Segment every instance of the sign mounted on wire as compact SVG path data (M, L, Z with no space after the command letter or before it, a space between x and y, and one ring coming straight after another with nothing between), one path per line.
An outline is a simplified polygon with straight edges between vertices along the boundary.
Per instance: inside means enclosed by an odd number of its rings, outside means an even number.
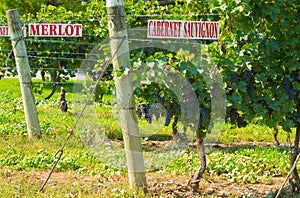
M9 28L8 26L0 26L0 37L10 37ZM26 27L22 27L22 33L25 38L26 36Z
M217 40L219 37L219 22L197 21L192 21L170 20L148 20L147 37L150 38L165 38L188 39L200 39Z
M29 24L28 26L29 32L29 36L44 37L82 37L82 24ZM9 29L8 26L0 26L0 37L10 37ZM26 27L22 27L23 36L26 37L27 35Z
M28 26L29 32L29 36L33 36L52 37L82 37L82 24L29 24Z

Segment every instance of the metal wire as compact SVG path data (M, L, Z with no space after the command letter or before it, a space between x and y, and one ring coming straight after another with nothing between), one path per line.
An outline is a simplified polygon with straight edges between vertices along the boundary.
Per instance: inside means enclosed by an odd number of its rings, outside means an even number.
M92 56L96 56L100 54L94 54L82 52L73 52L57 51L42 51L30 50L28 51L27 52L27 53L38 54L43 54L50 55L48 54L61 55L82 55L86 56L87 55ZM5 49L1 50L0 48L0 52L9 52L12 50Z
M96 62L98 61L93 59L77 58L73 58L57 57L52 57L40 56L36 56L28 55L28 58L43 59L51 59L58 60L62 60L77 61L75 60L82 61L87 61Z
M65 40L53 40L39 39L41 40L33 39L25 39L24 38L25 42L38 43L58 43L71 44L84 45L88 45L95 46L99 43L94 44L96 43L82 42L67 41Z
M96 90L96 86L94 86L94 87L86 102L79 115L72 127L69 131L68 134L67 138L61 148L56 152L54 156L56 157L58 154L58 158L55 162L48 176L43 184L39 190L39 191L43 191L43 190L45 186L49 180L63 154L63 150L73 134L75 129L85 110L89 103L89 102ZM126 38L125 35L124 37L117 48L113 55L111 55L109 59L106 62L102 71L97 80L96 85L98 84L104 75L104 74L113 58L115 57L123 43Z
M14 47L15 48L19 41L24 39L25 38L21 37L17 39L16 42L10 51L3 64L1 68L0 69L4 68L5 65L7 65L8 60L13 52Z
M223 14L209 13L199 14L199 13L179 14L167 14L162 13L158 14L142 14L138 15L134 14L127 14L121 17L127 16L125 17L144 18L152 18L159 17L163 18L174 17L192 17L211 16L223 16ZM97 22L101 23L100 22L104 17L100 18L93 18L77 19L73 19L53 20L25 20L23 21L23 25L27 25L31 23L59 23L78 22L91 22L89 23ZM8 21L1 21L6 25L0 25L1 26L6 26L7 22ZM112 16L118 17L120 15L109 15Z

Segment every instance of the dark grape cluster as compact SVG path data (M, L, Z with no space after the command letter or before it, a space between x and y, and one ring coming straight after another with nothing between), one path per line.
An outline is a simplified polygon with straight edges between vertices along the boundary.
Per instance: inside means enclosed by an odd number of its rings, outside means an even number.
M141 120L142 117L148 121L148 123L152 123L152 116L150 114L150 104L139 104L138 106L137 104L136 111L138 116Z
M246 70L239 75L236 73L231 73L231 77L228 83L228 87L226 88L230 91L227 92L227 96L232 96L234 92L236 89L236 87L235 87L238 82L242 81L246 82L247 93L249 94L250 98L254 98L254 93L255 89L254 82L254 76L253 72L249 70ZM243 117L238 112L239 109L238 108L234 106L229 106L231 107L227 107L226 114L226 118L225 116L226 121L231 121L229 122L233 125L237 125L240 129L240 127L244 127L248 124L247 123Z
M239 114L237 109L235 108L228 108L226 114L226 118L224 119L229 120L232 125L236 125L236 123L239 128L247 126L247 123L241 115Z
M91 78L93 81L97 82L100 77L101 76L102 76L101 81L112 81L113 79L112 70L111 70L105 69L107 70L101 70L97 71L89 70L87 73ZM102 83L100 83L96 85L96 88L94 96L94 101L97 102L102 102L103 97L105 93L110 89L102 85L104 84L100 85ZM102 75L102 71L104 72Z
M293 100L296 100L298 94L296 90L292 87L292 82L289 78L285 77L282 82L281 84L289 98Z
M112 71L110 70L105 70L103 74L102 73L102 70L96 71L94 71L90 70L89 72L88 70L88 75L94 80L92 81L97 81L101 74L102 75L103 75L102 78L104 80L113 80Z
M244 74L243 75L243 79L246 83L247 91L251 99L252 98L253 100L254 96L255 87L254 84L254 76L253 72L249 70L245 70Z

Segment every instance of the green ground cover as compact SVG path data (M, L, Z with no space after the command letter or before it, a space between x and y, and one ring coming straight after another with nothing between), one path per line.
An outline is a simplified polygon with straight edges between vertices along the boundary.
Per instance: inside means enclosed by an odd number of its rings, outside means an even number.
M42 138L28 140L26 132L26 128L18 80L14 78L5 78L0 81L0 181L0 197L32 197L42 183L32 176L43 172L42 178L46 176L56 159L54 153L63 145L68 133L68 128L72 126L77 116L72 107L72 83L65 86L67 93L67 101L70 101L70 109L68 113L61 112L58 108L57 100L59 96L59 91L48 101L42 100L51 90L50 86L45 88L42 94L35 93L38 113L42 131ZM282 147L273 146L273 130L258 123L253 123L244 128L234 128L228 124L219 129L221 134L218 138L219 147L207 147L207 165L206 176L222 178L229 181L246 184L255 184L260 183L272 186L279 178L283 178L289 172L289 157L290 151L285 133L280 128L279 137ZM80 132L75 130L75 134L68 143L63 156L57 167L56 171L59 175L66 173L80 177L92 177L93 181L100 177L112 178L116 176L126 177L126 170L125 153L123 149L121 130L115 115L116 111L114 105L97 104L95 108L95 114L101 125L104 137L99 144L108 144L104 147L98 147L83 141ZM139 122L144 135L142 139L146 167L148 172L154 172L162 176L171 175L189 175L195 172L199 166L197 151L193 148L175 148L171 140L167 138L171 133L171 127L161 127L160 131L143 120ZM54 195L58 197L64 197L69 193L76 192L79 197L92 197L100 194L95 191L90 191L94 184L85 184L87 188L82 188L81 184L70 185L77 180L70 176L64 181L71 184L61 188L51 185L47 192L39 195L47 197ZM129 196L131 192L123 178L120 185L125 186L115 189L108 186L106 196L113 195L121 197ZM109 100L112 96L106 96L105 103ZM151 128L156 130L154 134L150 133ZM155 136L155 139L149 138Z

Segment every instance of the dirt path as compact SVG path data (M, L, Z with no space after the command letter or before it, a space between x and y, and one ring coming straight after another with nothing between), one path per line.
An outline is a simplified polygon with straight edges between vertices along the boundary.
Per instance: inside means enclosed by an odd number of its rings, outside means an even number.
M270 192L274 192L281 184L284 178L275 178L273 185L263 184L248 184L229 182L228 180L218 177L210 177L204 175L205 179L201 179L199 191L194 192L188 187L186 187L186 184L189 179L189 176L153 173L147 173L148 195L145 197L205 197L241 197L245 196L260 197L266 197ZM126 175L104 175L92 176L80 175L73 172L54 172L41 195L47 197L57 191L65 195L65 197L115 197L117 192L121 193L123 189L129 189ZM4 181L9 182L12 186L16 183L26 183L35 188L35 191L39 189L38 187L42 185L49 172L43 171L33 171L29 172L21 171L13 171L9 174L2 174L1 179L5 176ZM124 197L130 197L129 194L124 194Z

